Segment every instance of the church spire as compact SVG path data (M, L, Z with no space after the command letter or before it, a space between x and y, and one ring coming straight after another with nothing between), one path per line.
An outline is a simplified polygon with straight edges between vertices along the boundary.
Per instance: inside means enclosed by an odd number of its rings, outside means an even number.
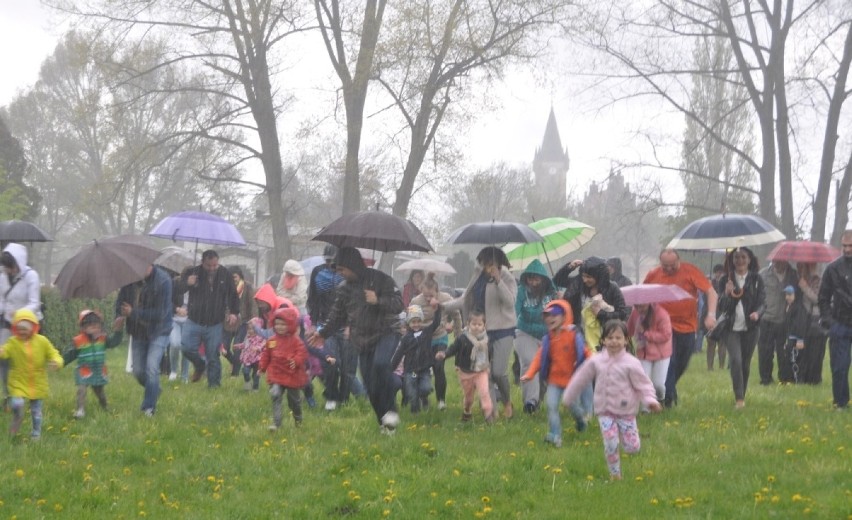
M565 159L568 154L563 149L556 121L555 113L553 107L551 107L541 147L537 155L537 159L544 161L561 161Z

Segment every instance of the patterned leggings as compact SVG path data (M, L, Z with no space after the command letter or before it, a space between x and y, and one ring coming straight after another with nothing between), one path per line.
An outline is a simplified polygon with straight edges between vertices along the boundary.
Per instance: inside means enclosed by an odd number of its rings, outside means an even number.
M23 421L24 415L24 410L26 399L21 397L10 397L10 404L13 417L11 422L10 431L12 436L17 435L19 429ZM43 418L42 409L43 400L39 399L34 399L29 401L32 420L32 428L31 437L38 438L41 434L42 422Z
M621 477L621 472L619 448L619 433L624 446L625 453L637 453L640 449L640 439L635 416L621 416L599 415L598 418L603 439L606 460L611 477Z

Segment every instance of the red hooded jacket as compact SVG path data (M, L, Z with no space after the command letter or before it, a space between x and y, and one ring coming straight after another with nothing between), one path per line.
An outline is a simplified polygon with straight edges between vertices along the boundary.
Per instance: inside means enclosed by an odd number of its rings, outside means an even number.
M298 320L298 311L291 307L276 310L274 320L284 320L288 329L285 335L276 334L268 340L260 358L259 365L260 373L267 373L267 383L272 384L278 384L288 388L303 388L308 382L307 363L309 354L304 344L297 334L299 329ZM290 361L294 362L292 367Z

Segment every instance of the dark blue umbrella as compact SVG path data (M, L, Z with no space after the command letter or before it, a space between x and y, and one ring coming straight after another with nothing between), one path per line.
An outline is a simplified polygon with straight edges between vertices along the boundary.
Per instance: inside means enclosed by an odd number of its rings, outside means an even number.
M53 241L53 238L35 224L29 222L17 220L0 221L0 242L6 243L9 242L44 242Z
M719 214L699 219L689 224L674 237L668 244L668 248L687 250L702 250L725 249L761 245L784 240L785 236L771 224L758 216L737 214Z
M464 225L451 233L444 242L451 244L494 244L543 242L543 238L539 233L525 224L511 222L491 221Z

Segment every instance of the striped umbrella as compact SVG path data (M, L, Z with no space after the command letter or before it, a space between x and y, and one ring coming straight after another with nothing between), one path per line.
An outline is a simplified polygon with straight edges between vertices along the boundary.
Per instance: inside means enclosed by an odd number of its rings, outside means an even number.
M533 260L537 259L544 264L550 265L550 262L558 260L575 251L594 237L596 231L592 226L569 218L559 217L550 217L533 222L529 226L540 234L543 238L543 242L521 243L508 243L503 248L514 270L521 270L526 268Z
M781 261L811 263L827 263L832 261L839 257L841 251L831 246L823 243L806 241L783 241L776 245L766 258L771 261Z

